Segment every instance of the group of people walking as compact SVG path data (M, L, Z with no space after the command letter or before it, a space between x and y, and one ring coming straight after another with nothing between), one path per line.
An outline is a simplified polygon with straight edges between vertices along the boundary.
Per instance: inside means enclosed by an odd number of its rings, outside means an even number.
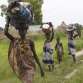
M61 38L59 37L56 38L56 43L53 51L53 50L51 43L52 43L52 41L54 37L54 32L53 31L50 31L50 33L49 33L49 30L52 30L48 28L53 28L53 26L50 26L50 24L52 25L52 23L45 23L43 24L44 26L42 26L43 29L47 31L48 30L48 32L46 32L42 30L46 34L47 33L49 34L51 33L52 35L49 35L49 38L51 38L51 42L50 39L47 39L47 37L46 38L45 42L44 41L43 52L44 52L44 55L43 55L43 63L48 65L49 71L53 70L54 69L54 58L53 58L53 55L54 55L53 53L54 53L54 50L56 51L56 54L57 54L57 59L59 64L62 62L62 59L64 54L64 47L63 47L63 44L62 45ZM75 56L76 55L76 47L75 47L75 41L74 41L74 38L76 37L77 34L74 34L75 31L72 25L70 25L67 27L67 29L66 29L66 34L67 34L68 44L67 46L68 46L68 55L71 55L72 56L74 62L76 62L76 57ZM45 35L45 36L48 36L48 35ZM48 27L47 29L46 27ZM49 24L47 25L47 24Z
M33 13L31 5L29 3L27 6L21 5L23 4L18 1L13 0L15 1L10 0L12 1L9 5L7 9L6 19L7 19L4 32L6 36L10 39L10 44L8 54L8 58L10 65L12 68L12 69L23 83L32 83L33 78L35 71L36 67L35 69L35 63L36 61L40 69L41 75L42 76L44 76L44 72L39 60L36 53L34 42L30 39L26 37L26 34L29 27L29 24L31 24L33 19ZM46 40L45 40L43 48L44 55L43 59L43 63L48 64L49 70L55 69L54 68L54 63L53 54L53 50L51 46L51 43L54 37L54 32L52 23L48 22L50 23L44 23L48 25L44 26L44 24L41 25L41 27L43 32L44 32ZM68 31L68 40L69 54L71 54L73 58L74 62L76 62L75 55L75 46L73 40L74 36L73 38L73 29L72 31ZM64 54L63 48L63 44L61 43L60 38L57 38L57 42L55 46L55 50L57 50L57 54L58 62L61 63L63 54ZM15 28L18 32L20 36L18 39L18 37L14 37L9 31L9 26L11 25L15 27ZM42 28L42 27L46 27L44 28ZM46 28L47 27L47 30Z

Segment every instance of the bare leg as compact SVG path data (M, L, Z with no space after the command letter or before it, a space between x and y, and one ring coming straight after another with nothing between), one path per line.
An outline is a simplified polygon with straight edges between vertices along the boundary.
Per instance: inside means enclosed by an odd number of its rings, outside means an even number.
M50 64L48 65L49 71L51 71L51 65Z

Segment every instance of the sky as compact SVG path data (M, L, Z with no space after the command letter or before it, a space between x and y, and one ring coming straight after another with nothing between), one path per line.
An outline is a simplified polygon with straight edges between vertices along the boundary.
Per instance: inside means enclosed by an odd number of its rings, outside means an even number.
M43 17L43 22L49 22L49 21L53 22L53 24L57 26L58 25L63 21L64 21L68 24L73 23L78 23L83 24L83 0L44 0L44 3L42 7ZM3 4L7 4L7 0L0 0L0 5ZM1 22L5 21L1 19L1 18L0 16L0 25L5 24Z
M3 16L0 16L0 23L0 27L4 28L6 23L5 16L1 17ZM8 5L7 0L0 0L0 6L3 4ZM1 15L1 8L0 10L0 15Z
M68 24L73 23L78 23L76 22L83 24L83 0L44 0L44 3L42 8L43 14L43 20L44 22L51 21L55 24L53 25L58 25L63 21L64 21Z

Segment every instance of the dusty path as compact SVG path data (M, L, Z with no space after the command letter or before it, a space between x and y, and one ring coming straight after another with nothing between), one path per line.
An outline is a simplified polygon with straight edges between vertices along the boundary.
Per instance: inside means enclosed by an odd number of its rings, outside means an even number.
M80 51L76 53L76 57L79 57L83 55L83 50Z
M65 76L65 79L69 79L77 73L79 69L74 69L73 71ZM83 50L80 51L76 53L76 57L79 57L83 55Z
M78 69L74 69L72 72L65 76L65 79L69 79L77 73Z

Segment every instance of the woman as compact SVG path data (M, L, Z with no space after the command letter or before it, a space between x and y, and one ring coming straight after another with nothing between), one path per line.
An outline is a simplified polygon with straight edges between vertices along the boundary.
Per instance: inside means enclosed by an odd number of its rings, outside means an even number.
M49 23L43 23L41 26L43 32L44 32L46 40L45 40L43 48L44 55L43 58L43 63L48 65L49 71L52 71L54 69L54 65L53 54L53 50L51 46L51 43L54 37L54 31L53 26L51 22L47 22Z
M8 57L10 65L11 66L13 70L19 78L20 79L21 79L23 83L32 83L33 75L34 77L35 67L35 60L40 68L41 74L41 76L44 76L44 74L43 70L41 66L35 50L34 42L30 39L27 39L26 36L27 31L28 27L29 26L25 23L27 22L21 23L19 24L14 26L18 31L18 32L20 36L20 38L16 38L11 35L8 31L9 31L9 24L13 25L11 23L12 18L8 16L7 17L7 22L5 28L5 34L10 40L11 41L8 54ZM12 15L16 15L16 12L14 8L14 12L12 9L12 7L10 11L15 14ZM16 4L12 4L14 5L13 7L13 9ZM10 13L9 10L8 13ZM20 19L19 17L18 20ZM14 20L16 20L15 18Z
M55 46L55 50L57 51L57 55L58 63L60 64L62 61L63 54L64 54L62 42L61 42L59 37L58 36L56 40L57 42Z
M74 33L74 29L72 25L69 25L67 30L68 40L68 50L70 55L72 55L73 61L76 62L76 56L75 58L76 54L76 49L74 39L76 36Z

